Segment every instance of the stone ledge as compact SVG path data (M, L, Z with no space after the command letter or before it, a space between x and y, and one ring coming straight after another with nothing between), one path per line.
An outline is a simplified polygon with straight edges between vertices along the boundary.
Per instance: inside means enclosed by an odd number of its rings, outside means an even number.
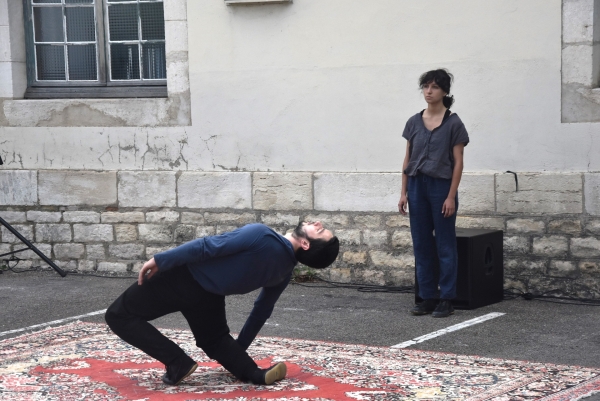
M496 180L496 205L498 213L543 214L579 214L583 212L583 182L581 174L523 174L518 174L518 192L513 174L498 174Z
M585 173L584 176L584 183L585 209L588 214L594 216L600 216L600 173Z
M253 186L252 190L253 198L253 208L260 210L308 210L313 209L312 173L253 173Z
M38 200L38 192L37 171L25 170L0 170L0 188L3 188L0 192L0 205L13 205L18 206L35 205Z
M176 173L169 171L121 171L117 174L119 179L118 186L119 195L118 202L120 207L172 207L176 206Z
M400 195L402 179L402 174L396 173L314 173L314 188L315 210L332 211L392 212L397 211L397 206Z
M227 208L238 209L251 209L252 178L250 173L226 172L196 173L192 172L184 172L178 179L178 207L189 208L223 209Z
M84 171L64 171L40 170L38 174L38 183L39 205L55 205L59 206L70 205L102 206L109 205L113 205L117 203L117 173L113 171L106 172Z
M495 179L494 174L473 174L465 173L462 177L459 187L458 195L459 197L459 213L464 214L477 214L494 213L496 208L495 201L495 190L494 185Z

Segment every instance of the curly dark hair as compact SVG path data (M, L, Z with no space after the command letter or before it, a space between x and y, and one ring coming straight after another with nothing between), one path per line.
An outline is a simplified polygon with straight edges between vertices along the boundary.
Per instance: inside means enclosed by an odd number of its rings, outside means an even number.
M420 76L419 81L419 88L421 89L427 84L434 81L447 95L443 99L443 103L446 108L450 108L454 102L454 97L450 95L450 91L454 76L445 69L437 69L435 70L427 71Z
M318 239L307 239L310 243L310 247L306 250L299 248L296 252L296 258L301 263L312 268L321 269L328 267L336 260L339 252L339 242L338 238L334 236L330 240Z

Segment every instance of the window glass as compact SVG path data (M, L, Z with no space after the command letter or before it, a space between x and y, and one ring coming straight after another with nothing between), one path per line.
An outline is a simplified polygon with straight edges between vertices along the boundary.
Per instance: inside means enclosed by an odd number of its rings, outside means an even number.
M142 27L142 40L151 40L156 39L161 40L165 40L163 3L140 3L140 16Z
M34 7L33 11L33 15L35 35L35 42L64 42L63 27L63 20L62 7Z
M137 4L126 4L124 5L112 5L108 7L109 13L109 22L110 40L113 41L139 40L138 31L138 8Z
M65 9L66 20L67 40L70 42L94 42L96 39L96 31L95 26L94 11L93 7L70 7Z
M143 53L142 52L143 62L143 79L166 79L166 68L165 45L164 43L147 43L142 45Z
M67 46L68 52L69 80L89 80L93 81L97 79L97 69L96 50L96 46L92 44L93 45L71 45Z
M113 80L140 80L139 57L139 48L137 44L133 45L129 44L111 44L111 75Z
M137 81L136 85L143 84L144 80L166 80L166 64L164 10L163 0L28 0L28 29L32 34L31 51L28 55L28 62L32 63L30 81L37 86L54 85L61 81L67 85L72 82L81 85L108 86L113 81ZM114 83L119 86L125 83Z
M110 53L110 75L112 80L123 80L166 79L166 64L164 18L164 9L162 1L145 2L139 1L135 3L119 4L120 0L110 0L108 6Z
M37 80L66 80L65 67L64 46L50 45L37 45L36 48L37 72Z

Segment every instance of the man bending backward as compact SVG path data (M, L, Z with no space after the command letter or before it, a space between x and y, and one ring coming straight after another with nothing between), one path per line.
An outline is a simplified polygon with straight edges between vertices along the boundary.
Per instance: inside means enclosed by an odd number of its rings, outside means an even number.
M174 312L181 312L189 324L197 345L211 358L217 361L238 379L256 384L271 384L285 377L287 370L285 363L278 363L266 369L260 369L246 351L272 312L279 297L290 281L293 270L298 261L312 268L324 268L334 263L339 251L339 240L319 222L302 222L291 233L281 235L263 224L250 224L224 234L197 239L170 250L157 254L142 266L137 282L130 287L107 309L105 318L110 328L123 340L163 363L167 369L161 380L166 384L175 385L194 372L198 365L181 348L158 331L149 321ZM262 287L262 289L236 341L232 338L226 321L225 296L248 293Z

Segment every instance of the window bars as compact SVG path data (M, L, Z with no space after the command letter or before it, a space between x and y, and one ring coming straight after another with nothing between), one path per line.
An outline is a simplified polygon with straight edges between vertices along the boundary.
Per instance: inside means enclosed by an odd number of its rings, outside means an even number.
M159 0L30 0L32 29L36 83L53 83L100 84L137 81L137 83L164 81L166 77L166 58L163 2Z

